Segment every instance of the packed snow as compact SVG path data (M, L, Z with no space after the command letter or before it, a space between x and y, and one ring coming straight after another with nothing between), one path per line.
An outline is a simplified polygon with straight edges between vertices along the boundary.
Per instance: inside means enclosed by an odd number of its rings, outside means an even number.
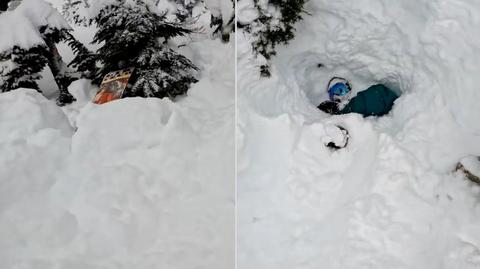
M188 55L200 69L199 82L193 85L186 96L176 100L149 98L127 98L100 105L91 104L91 100L97 89L87 80L77 80L68 89L78 101L62 109L39 92L29 89L17 89L0 95L0 268L50 269L97 268L206 268L234 268L234 163L234 97L235 93L234 40L226 45L199 32L191 44L182 47L182 52Z
M237 188L238 220L238 268L306 269L311 268L390 268L440 268L457 269L480 268L480 228L479 187L454 170L458 161L465 157L480 155L480 96L478 71L480 62L478 30L480 26L480 4L475 1L414 0L392 1L382 0L348 1L311 0L307 2L304 20L296 25L296 37L289 45L280 47L272 63L272 78L260 78L258 66L263 63L252 55L249 34L238 32L238 178ZM364 117L354 114L331 116L320 111L315 107L327 98L326 87L331 76L340 76L349 79L355 93L377 83L383 83L401 94L390 114L382 118ZM348 147L335 151L325 147L325 143L339 138L335 131L336 124L345 127L350 133ZM255 19L252 1L242 0L238 6L238 20L245 24Z

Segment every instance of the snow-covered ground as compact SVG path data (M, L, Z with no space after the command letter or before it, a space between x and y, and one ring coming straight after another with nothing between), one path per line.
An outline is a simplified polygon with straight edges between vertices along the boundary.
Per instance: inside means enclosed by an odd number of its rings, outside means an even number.
M460 174L452 172L457 162L465 156L480 155L480 62L478 30L480 26L480 2L467 0L404 0L400 1L372 0L348 1L312 0L307 2L305 19L297 25L296 37L287 47L281 47L272 64L272 79L259 79L258 64L253 58L248 35L238 32L238 157L238 269L263 268L281 269L336 268L390 268L432 268L459 269L480 268L480 227L479 188L468 181ZM402 93L390 115L382 118L363 118L358 115L329 116L315 108L321 101L326 100L326 84L333 75L349 78L356 93L379 81ZM334 152L323 146L335 123L349 129L351 138L347 148ZM245 22L254 18L251 1L243 0L238 3L239 20Z
M234 116L235 74L234 39L227 45L199 33L192 44L182 48L200 69L200 81L191 87L187 96L173 102L167 99L128 98L101 105L95 105L90 102L95 91L85 79L76 82L69 88L79 101L62 109L36 91L22 89L0 94L0 268L45 269L141 268L212 269L234 268L234 162Z

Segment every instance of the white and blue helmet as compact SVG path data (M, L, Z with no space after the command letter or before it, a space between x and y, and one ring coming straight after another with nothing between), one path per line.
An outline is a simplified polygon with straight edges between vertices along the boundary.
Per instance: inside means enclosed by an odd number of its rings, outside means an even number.
M351 92L351 87L349 83L346 79L338 77L333 77L329 82L327 90L328 92L330 101L339 102L341 102L348 99Z

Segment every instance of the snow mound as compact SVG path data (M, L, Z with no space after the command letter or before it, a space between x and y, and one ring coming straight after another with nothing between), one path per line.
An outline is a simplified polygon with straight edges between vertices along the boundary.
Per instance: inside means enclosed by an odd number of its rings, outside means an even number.
M316 0L307 2L306 10L312 15L297 25L296 38L287 46L278 49L278 56L272 61L272 79L260 79L258 69L259 62L253 58L248 34L240 32L238 45L239 79L239 147L238 186L239 268L480 268L480 255L478 187L453 171L457 162L463 157L480 155L480 113L478 84L479 55L475 52L479 45L480 39L472 38L480 25L480 5L471 1L362 1L338 1ZM373 84L382 83L402 93L390 114L382 118L363 118L358 115L329 116L315 108L320 102L327 99L326 86L331 76L341 76L350 80L355 94ZM330 131L334 125L341 125L350 132L348 147L334 152L323 145L331 138ZM251 14L238 16L248 19ZM247 13L250 7L241 6Z
M38 91L31 89L17 89L17 90L4 93L0 95L0 143L8 143L14 141L32 138L40 134L48 132L57 132L61 135L70 136L73 131L65 115L59 107L55 103L46 99Z

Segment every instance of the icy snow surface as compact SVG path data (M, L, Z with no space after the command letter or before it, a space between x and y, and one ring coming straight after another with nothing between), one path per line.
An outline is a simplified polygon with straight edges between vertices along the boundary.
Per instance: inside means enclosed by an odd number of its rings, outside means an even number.
M480 26L480 1L406 0L398 1L376 0L312 0L307 2L305 20L297 24L296 38L286 47L281 47L272 64L272 79L259 79L258 62L253 59L248 35L241 31L238 38L239 114L238 133L238 268L288 269L329 268L421 269L430 268L461 269L480 268L480 227L479 188L466 180L461 174L453 173L456 163L465 156L480 155L480 62L478 30ZM355 115L330 116L315 108L321 101L326 100L326 84L333 75L349 78L356 93L375 83L381 82L402 93L390 115L380 119ZM349 129L351 138L347 148L333 152L324 146L335 123ZM250 22L254 13L249 2L239 1L239 18Z
M70 90L79 100L63 110L34 90L22 89L0 94L0 268L51 269L137 268L214 269L234 268L234 43L225 45L218 41L202 40L188 47L192 58L201 69L201 79L189 92L189 96L174 102L167 99L128 98L101 105L92 105L89 81L81 80L71 85Z

